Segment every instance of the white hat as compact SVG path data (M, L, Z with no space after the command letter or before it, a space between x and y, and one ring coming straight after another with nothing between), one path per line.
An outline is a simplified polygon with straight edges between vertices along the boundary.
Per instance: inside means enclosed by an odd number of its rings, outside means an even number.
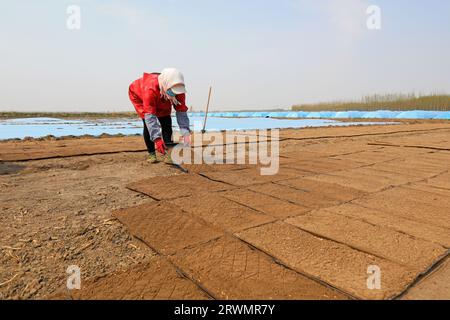
M187 93L186 92L186 89L184 84L178 84L170 88L176 95L183 94Z
M161 96L168 100L172 102L174 106L180 105L180 102L174 97L169 96L167 93L168 90L171 89L175 95L186 93L184 77L182 73L178 70L174 68L165 68L158 77L159 87L160 85Z

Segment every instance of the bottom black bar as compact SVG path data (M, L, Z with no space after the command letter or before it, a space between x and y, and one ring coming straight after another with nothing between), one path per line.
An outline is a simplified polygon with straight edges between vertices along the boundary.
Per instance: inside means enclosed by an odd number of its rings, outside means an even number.
M1 301L0 306L1 310L7 314L13 314L16 318L24 313L28 313L35 317L41 315L47 319L53 317L60 319L64 319L66 315L72 318L88 317L96 316L101 317L110 316L128 319L135 317L142 319L271 319L298 319L325 316L335 317L341 315L347 318L354 317L358 319L363 319L367 317L384 317L393 311L401 311L403 316L417 316L420 311L432 310L437 313L442 307L442 311L448 310L449 302L391 301L248 301Z

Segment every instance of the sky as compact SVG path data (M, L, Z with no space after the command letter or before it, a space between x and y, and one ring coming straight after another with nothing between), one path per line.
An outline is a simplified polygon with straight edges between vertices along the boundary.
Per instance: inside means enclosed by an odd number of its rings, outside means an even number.
M113 0L20 0L12 1L0 0L0 111L55 111L74 112L97 111L133 111L128 98L128 85L145 72L155 72L167 67L176 67L184 73L188 93L187 102L196 112L205 109L209 85L213 86L211 110L266 109L287 108L294 104L353 99L375 93L450 93L450 1L446 0L245 0L134 0L129 1ZM367 21L376 17L366 11L373 4L380 9L380 29L368 29ZM80 29L67 28L74 16L66 11L73 4L80 9Z

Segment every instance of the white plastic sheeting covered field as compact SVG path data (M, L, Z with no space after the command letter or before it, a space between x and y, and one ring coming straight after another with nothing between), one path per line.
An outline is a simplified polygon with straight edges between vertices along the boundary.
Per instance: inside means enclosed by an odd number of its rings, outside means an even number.
M450 120L450 111L424 111L420 110L404 111L399 111L380 110L376 111L320 111L316 112L296 111L272 112L223 112L211 113L211 116L218 117L252 117L275 118L304 118L308 119L312 118L325 119L441 119L445 120L446 119ZM203 116L203 112L195 113L195 116Z
M37 138L51 135L56 137L89 135L96 136L103 134L118 135L116 134L131 135L142 134L143 122L138 119L114 119L92 120L68 120L52 118L26 118L18 119L0 120L0 140L30 137ZM246 118L222 118L213 116L208 118L206 131L234 130L298 128L311 127L340 126L380 124L372 122L341 122L333 120L309 119L300 119L296 120L286 119L275 119L262 117ZM201 130L203 122L203 117L197 116L191 116L191 125L193 130L197 131ZM175 130L177 129L176 120L173 118L173 125Z

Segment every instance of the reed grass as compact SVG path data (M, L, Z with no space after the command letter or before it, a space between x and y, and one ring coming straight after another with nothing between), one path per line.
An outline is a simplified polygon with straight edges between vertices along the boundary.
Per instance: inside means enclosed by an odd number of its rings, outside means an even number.
M351 110L364 111L388 110L397 111L419 110L442 111L450 111L450 95L437 94L422 96L418 96L414 94L388 94L380 95L375 95L367 96L358 101L343 101L329 102L310 104L301 104L292 106L292 111L353 111Z

